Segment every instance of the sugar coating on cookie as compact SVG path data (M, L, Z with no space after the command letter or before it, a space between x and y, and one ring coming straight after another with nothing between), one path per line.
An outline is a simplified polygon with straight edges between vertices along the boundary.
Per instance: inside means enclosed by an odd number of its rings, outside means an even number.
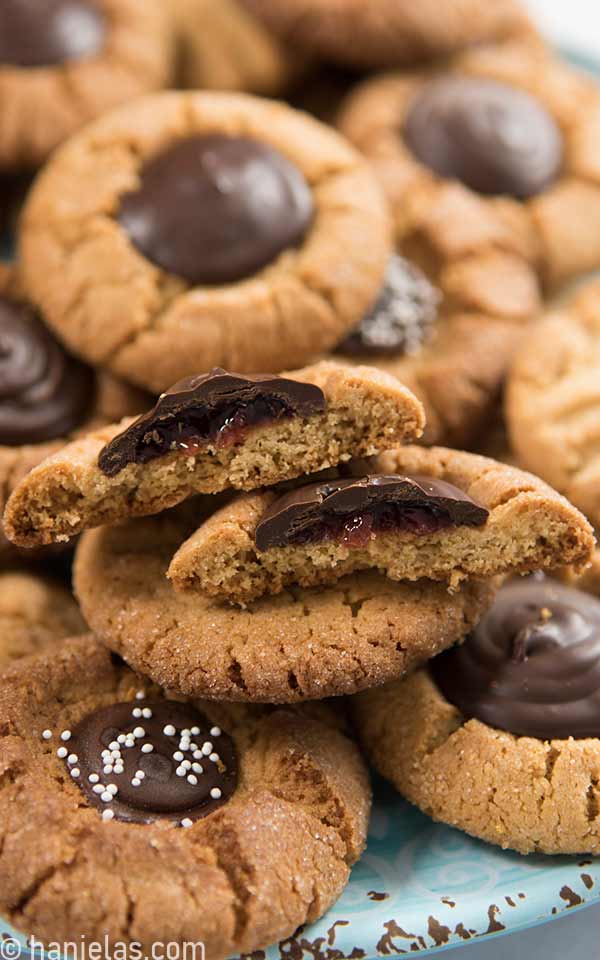
M136 515L151 514L176 504L195 493L214 493L227 489L254 489L334 466L340 462L369 455L422 434L424 419L421 405L411 393L396 380L368 367L347 368L333 363L322 363L278 378L271 375L245 377L218 371L176 384L144 418L92 433L68 446L26 477L12 498L5 517L7 536L19 544L28 546L68 539L84 529Z
M351 866L364 850L370 805L370 788L364 762L333 711L321 704L311 709L234 706L230 704L175 702L115 659L91 636L66 641L50 655L31 658L26 666L15 665L1 678L0 724L13 732L0 741L0 763L7 772L0 785L1 856L0 909L9 922L46 942L82 940L136 943L149 955L155 942L204 943L208 957L221 957L252 952L293 934L298 925L315 920L335 902L347 883ZM229 763L228 742L235 748L239 774L235 791L220 770L205 798L201 773L177 776L178 762L172 757L197 739L204 767L220 765L203 754L209 745ZM87 772L97 757L99 729L112 717L117 722L106 749L122 757L123 775ZM181 815L132 823L119 819L122 806L137 803L137 811L171 805L175 797ZM202 794L203 817L185 810L183 795L196 803ZM20 828L15 834L10 814L20 809ZM123 784L130 773L141 785ZM155 740L161 748L143 752ZM135 746L127 746L129 733Z
M381 192L366 161L336 131L285 105L243 94L196 92L164 92L109 113L77 135L51 161L29 195L20 230L23 270L31 296L49 323L74 353L158 394L174 382L215 365L246 372L277 371L309 362L338 342L372 305L381 289L390 248L389 220ZM77 225L78 243L68 241L64 217ZM82 299L72 295L83 284L87 292Z
M509 581L499 592L495 602L461 647L445 653L406 680L359 696L354 706L360 737L377 768L394 783L405 796L435 818L490 842L525 853L597 853L600 849L600 817L598 812L597 773L600 751L600 600L588 594L537 575L521 581Z
M437 448L426 451L404 448L379 458L390 473L328 480L300 486L288 493L262 492L234 499L199 526L174 555L167 573L178 591L197 590L244 605L262 595L279 593L292 583L306 587L330 583L358 570L375 569L393 580L416 581L423 577L447 582L451 590L466 578L552 568L568 553L580 569L589 560L594 540L584 517L541 482L527 474L488 459Z

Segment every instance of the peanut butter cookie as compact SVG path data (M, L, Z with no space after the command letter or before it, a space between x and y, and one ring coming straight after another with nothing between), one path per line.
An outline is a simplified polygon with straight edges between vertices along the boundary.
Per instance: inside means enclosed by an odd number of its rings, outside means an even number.
M62 638L79 634L85 630L85 624L73 597L66 589L49 579L17 571L0 572L0 668L4 669L11 662L55 644Z

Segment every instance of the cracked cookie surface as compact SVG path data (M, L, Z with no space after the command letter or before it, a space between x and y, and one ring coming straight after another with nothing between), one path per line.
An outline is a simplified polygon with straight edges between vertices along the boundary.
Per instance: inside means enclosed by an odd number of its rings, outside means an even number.
M85 802L82 791L57 755L61 731L75 729L80 721L100 708L129 701L134 709L140 688L158 702L167 695L115 660L92 636L66 640L49 656L42 654L10 668L2 678L0 760L1 864L0 899L3 913L16 927L45 941L66 941L80 936L90 940L138 942L148 952L155 942L204 942L208 960L219 960L233 953L248 953L292 934L299 925L316 919L335 901L347 883L350 867L364 848L370 804L368 775L355 745L340 731L324 705L315 713L298 708L265 708L213 703L193 705L233 739L238 759L238 787L228 801L184 830L163 819L147 825L103 820L98 810Z
M147 97L104 116L58 151L38 179L23 212L19 239L27 290L54 329L74 353L156 393L200 369L222 366L245 373L296 367L333 346L358 320L374 299L382 281L390 245L388 219L381 194L366 161L335 131L287 106L241 94L181 92ZM180 223L201 234L212 262L218 258L220 270L210 282L189 281L148 259L129 234L150 225L169 232L169 242L155 244L161 251L177 249L188 258L196 244L180 243ZM245 256L244 269L236 270L236 282L221 282L230 257L232 236ZM293 222L299 220L293 238L274 245L270 230ZM187 147L199 151L201 162L188 162L185 177L179 176L175 165ZM123 207L130 198L148 205L145 216L122 219ZM189 188L196 199L201 215L190 217ZM164 164L172 175L173 191L165 188ZM255 202L257 196L273 198L277 216L270 214L272 203ZM247 152L260 153L260 163L248 163ZM215 210L207 217L203 198L209 198ZM223 168L225 150L230 152L227 169ZM240 189L250 176L252 189ZM261 244L254 237L255 227L260 232ZM254 253L265 254L250 263Z
M140 671L165 685L195 696L266 702L292 702L348 693L387 681L461 639L489 605L494 593L494 583L471 581L451 596L443 585L422 581L415 584L397 584L373 573L351 575L331 588L313 591L293 588L275 598L262 599L246 610L234 609L202 595L178 595L165 577L172 555L197 525L198 506L192 501L156 518L86 533L79 544L75 565L75 589L88 624L106 643Z

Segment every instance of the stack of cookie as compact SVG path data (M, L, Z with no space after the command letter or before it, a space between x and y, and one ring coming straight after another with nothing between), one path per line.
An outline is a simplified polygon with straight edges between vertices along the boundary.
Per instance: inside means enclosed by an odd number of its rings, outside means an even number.
M43 941L89 941L204 944L208 960L261 949L323 914L340 894L365 844L371 798L366 758L421 809L478 837L526 852L600 852L599 565L593 554L600 513L597 490L598 290L591 287L558 313L536 322L545 298L600 262L600 173L596 156L600 91L550 53L514 0L406 4L393 0L49 0L41 17L28 0L2 0L0 11L0 208L10 212L23 181L41 166L18 218L15 259L0 266L0 914ZM508 426L514 449L486 458L497 425ZM332 121L321 120L255 93L282 95ZM506 411L497 401L508 373Z

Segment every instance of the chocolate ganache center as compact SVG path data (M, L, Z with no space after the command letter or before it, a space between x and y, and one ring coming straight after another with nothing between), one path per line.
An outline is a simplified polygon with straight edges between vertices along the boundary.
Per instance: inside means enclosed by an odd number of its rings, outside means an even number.
M336 352L352 355L408 355L416 353L429 338L436 320L441 295L418 267L394 253L390 259L384 284L375 303L355 329L336 347Z
M168 700L146 701L135 700L102 708L84 718L72 732L67 744L66 764L89 803L103 812L105 819L114 818L128 822L149 823L159 819L177 820L185 825L210 813L230 799L237 786L237 758L232 738L218 727L210 724L206 717L189 704Z
M12 446L41 443L65 436L84 421L90 412L94 397L95 381L92 371L66 353L29 307L0 296L0 444Z
M252 275L274 260L281 252L302 243L314 216L312 192L300 170L280 152L257 140L246 137L212 134L192 137L179 141L149 161L142 170L138 188L122 196L117 219L139 251L153 263L193 285L233 283Z
M425 536L447 527L484 525L489 515L488 511L459 489L443 481L424 476L372 475L356 479L342 479L310 484L288 492L274 502L263 515L256 529L255 540L258 549L264 551L270 548L334 540L352 548L362 548L377 534L402 532Z
M502 587L492 608L462 645L440 655L430 665L432 676L443 695L467 718L475 718L492 727L505 730L515 734L545 739L600 737L600 600L574 588L568 587L550 579L534 576L521 580L512 580Z
M404 135L407 144L418 159L442 177L459 180L478 193L492 195L508 195L521 199L533 196L546 189L560 173L564 152L562 135L554 119L536 99L522 90L490 80L472 77L447 75L428 84L414 99L405 122Z
M24 68L34 68L56 65L93 56L101 50L104 44L106 31L105 19L97 6L88 0L0 0L0 64Z
M267 374L242 375L215 368L210 373L193 376L180 381L161 396L153 409L141 417L104 447L99 456L99 467L107 476L114 476L130 463L145 463L175 451L190 455L211 444L217 447L232 446L243 441L249 430L258 426L295 417L310 417L325 411L326 401L323 392L315 385Z

